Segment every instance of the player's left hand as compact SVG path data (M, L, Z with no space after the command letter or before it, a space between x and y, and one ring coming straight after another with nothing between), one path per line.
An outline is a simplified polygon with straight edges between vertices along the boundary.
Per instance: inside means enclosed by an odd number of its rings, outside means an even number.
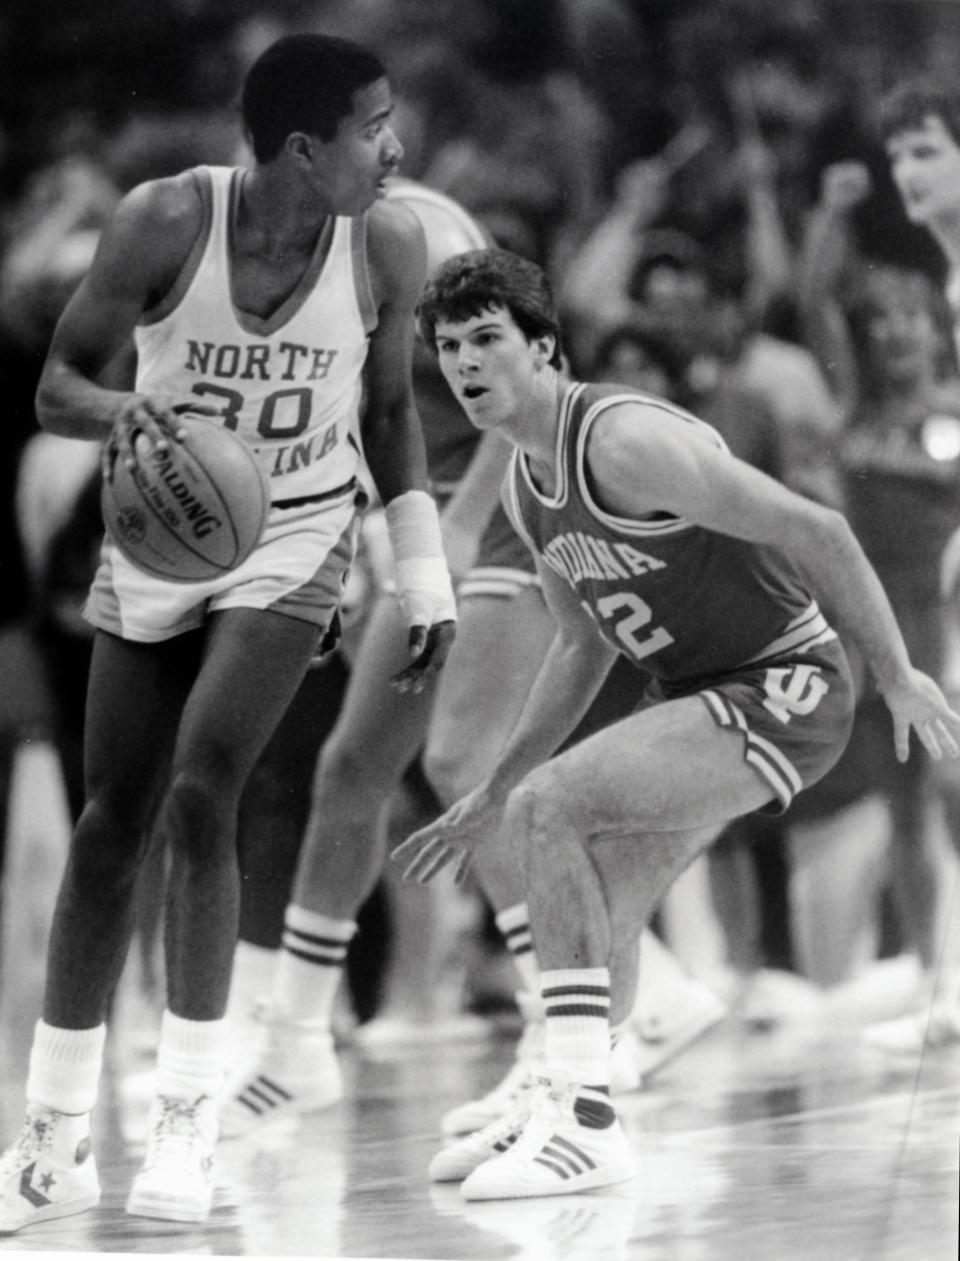
M912 666L906 676L884 690L883 695L893 717L895 747L898 760L904 762L908 760L910 731L914 731L932 758L939 762L945 755L954 758L960 756L960 715L950 707L936 681Z
M504 799L493 796L481 786L463 798L432 823L415 832L391 852L392 860L405 865L402 875L404 880L424 884L428 882L449 864L456 861L454 877L456 883L461 883L466 878L473 852L501 821Z
M440 671L448 655L456 633L456 621L444 620L428 627L418 624L410 627L408 643L411 663L392 677L391 684L398 692L412 691L418 694L430 679Z

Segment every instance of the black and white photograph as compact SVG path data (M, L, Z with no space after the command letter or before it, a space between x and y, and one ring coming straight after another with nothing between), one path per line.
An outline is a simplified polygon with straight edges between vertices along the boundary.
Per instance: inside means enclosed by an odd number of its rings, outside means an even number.
M5 0L0 24L0 838L0 1255L416 1261L954 1261L960 1252L960 0Z

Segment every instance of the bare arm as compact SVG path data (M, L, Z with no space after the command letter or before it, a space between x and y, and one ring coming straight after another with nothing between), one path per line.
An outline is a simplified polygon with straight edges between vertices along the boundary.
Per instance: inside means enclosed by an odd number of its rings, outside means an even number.
M422 228L414 212L396 201L376 203L368 215L368 244L371 278L378 307L378 325L371 337L365 373L367 395L361 427L365 458L383 504L411 489L425 490L428 484L425 447L412 386L412 363L415 309L426 282L426 246Z
M393 851L393 859L405 865L404 878L426 883L451 862L456 862L455 879L463 880L474 850L498 828L509 792L529 773L552 756L586 713L602 685L617 653L606 643L566 582L538 562L547 602L559 627L513 730L485 781L438 819L416 832Z
M557 631L513 729L487 779L485 790L493 799L502 800L532 770L550 758L571 734L589 710L618 654L601 636L597 626L581 605L569 584L538 560L538 570L547 604L557 623Z
M60 317L42 373L37 394L37 413L42 428L62 436L103 441L119 423L124 430L140 427L155 441L162 440L174 420L174 407L188 403L188 398L149 398L127 390L112 389L100 383L108 366L128 349L139 316L171 287L201 226L201 205L191 178L184 176L138 186L122 200L111 223L104 229L92 265Z
M796 494L757 470L717 449L704 434L691 439L660 411L642 404L621 406L599 421L589 445L588 461L601 503L613 512L631 517L664 510L715 531L779 549L795 558L830 608L861 646L869 666L893 714L898 756L906 758L910 725L914 726L932 756L941 756L941 743L952 753L956 747L950 731L960 734L960 719L949 710L935 684L912 667L900 629L882 585L842 513ZM929 724L946 722L950 730L929 730Z
M399 691L418 691L442 667L455 634L456 604L443 552L435 505L429 495L425 444L412 388L412 362L416 305L424 288L426 275L426 248L423 230L414 212L398 202L378 202L369 213L367 242L379 322L371 338L366 371L367 398L361 423L364 456L383 505L394 563L398 598L408 626L410 664L391 679Z
M852 253L850 214L870 191L870 176L865 166L857 161L830 165L823 173L819 200L805 226L798 273L798 297L805 341L817 359L847 417L855 406L859 390L858 373L845 316L839 297Z

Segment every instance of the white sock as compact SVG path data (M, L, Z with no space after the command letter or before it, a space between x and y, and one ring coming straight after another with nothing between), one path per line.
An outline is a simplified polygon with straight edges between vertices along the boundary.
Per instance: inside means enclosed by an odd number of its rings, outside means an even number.
M539 992L540 974L537 959L534 951L527 904L519 903L495 913L495 922L518 971L524 988L533 994Z
M548 1072L558 1069L568 1074L571 1079L586 1086L605 1087L609 1086L610 1032L610 985L608 968L601 967L561 969L542 972L541 991L546 1011L546 1056Z
M157 1060L156 1093L173 1098L193 1100L200 1096L216 1097L223 1085L224 1073L223 1033L225 1020L197 1021L179 1017L167 1009L162 1013L160 1037Z
M105 1024L84 1030L61 1029L47 1024L42 1019L37 1021L30 1057L26 1094L28 1103L73 1115L89 1113L96 1102L106 1033Z
M279 950L260 946L239 939L235 949L227 1014L228 1018L242 1020L250 1014L259 999L268 997L272 988L280 952Z
M349 944L358 928L353 920L338 920L290 903L286 909L281 953L278 960L273 992L273 996L280 1015L292 1019L331 1023L335 996L342 977Z

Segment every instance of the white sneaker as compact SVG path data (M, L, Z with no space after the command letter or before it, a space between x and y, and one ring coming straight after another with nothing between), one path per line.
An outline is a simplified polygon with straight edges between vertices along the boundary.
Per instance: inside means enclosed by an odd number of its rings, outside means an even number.
M519 1137L530 1116L530 1104L532 1096L531 1092L521 1096L507 1113L481 1129L460 1138L438 1152L432 1159L428 1168L428 1174L431 1182L446 1182L461 1181L483 1162L507 1151Z
M134 1180L126 1206L127 1214L174 1221L197 1222L206 1220L211 1209L214 1187L213 1155L217 1137L216 1101L204 1095L194 1100L178 1099L160 1095L155 1097L151 1106L145 1164Z
M891 1054L918 1058L925 1050L939 1050L951 1047L960 1047L960 1005L939 1000L926 1010L868 1026L862 1032L862 1038L869 1045Z
M635 1175L634 1160L625 1134L612 1109L607 1095L573 1084L554 1079L540 1083L531 1103L531 1114L520 1137L504 1154L482 1162L463 1182L460 1193L468 1201L564 1195L627 1181Z
M441 1120L441 1131L448 1136L458 1136L473 1133L499 1120L512 1111L517 1103L529 1100L538 1084L538 1080L545 1070L544 1051L546 1032L541 1003L538 997L521 992L516 997L525 1023L516 1047L514 1062L503 1079L488 1093L477 1099L455 1107L447 1112Z
M690 976L684 976L668 989L652 995L641 995L631 1020L631 1026L637 1037L635 1041L627 1040L623 1055L630 1055L633 1061L631 1067L641 1080L648 1078L723 1020L729 1013L728 1005L706 985Z
M284 1116L309 1112L333 1105L344 1096L343 1080L331 1030L325 1022L287 1020L264 1013L259 1018L266 1027L266 1036L261 1050L252 1063L248 1061L238 1076L228 1081L221 1098L219 1115L220 1135L225 1139L241 1137L258 1127Z
M19 1138L0 1158L0 1235L12 1234L31 1224L73 1215L97 1206L101 1198L96 1165L89 1138L89 1115L73 1116L29 1104L23 1129Z

